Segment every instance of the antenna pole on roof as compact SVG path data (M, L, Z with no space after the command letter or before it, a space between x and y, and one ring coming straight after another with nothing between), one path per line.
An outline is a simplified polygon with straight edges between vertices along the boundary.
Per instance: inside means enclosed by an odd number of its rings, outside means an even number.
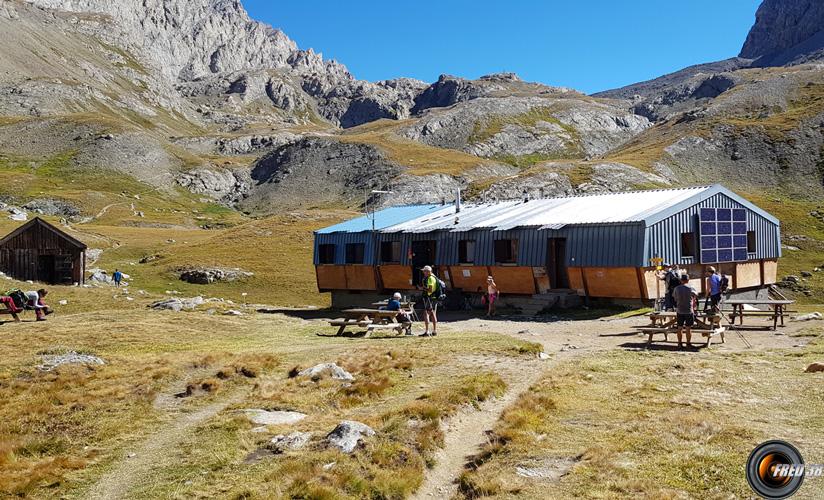
M523 191L523 200L525 203L529 201L529 193L527 189L525 188Z
M456 213L460 213L461 209L461 190L462 189L458 188L456 194L455 211Z

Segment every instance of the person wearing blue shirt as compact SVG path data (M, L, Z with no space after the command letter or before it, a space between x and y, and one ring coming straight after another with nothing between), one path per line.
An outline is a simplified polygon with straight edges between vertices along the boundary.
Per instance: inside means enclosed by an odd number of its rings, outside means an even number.
M388 300L387 305L385 309L389 311L399 311L398 319L402 323L409 323L410 319L408 313L403 310L401 304L402 295L398 292L395 292L392 297Z
M113 281L116 287L120 287L123 275L122 274L118 269L116 269L113 275Z
M711 306L711 310L715 312L719 310L719 305L722 294L721 286L722 280L722 276L718 273L714 267L710 266L707 271L708 278L707 279L707 289L709 290Z

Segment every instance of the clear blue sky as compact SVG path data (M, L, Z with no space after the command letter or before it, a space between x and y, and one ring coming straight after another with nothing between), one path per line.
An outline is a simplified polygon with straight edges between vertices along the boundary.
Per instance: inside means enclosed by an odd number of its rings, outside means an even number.
M241 0L252 17L281 29L304 49L311 48L346 65L355 77L372 81L407 76L431 82L443 73L472 78L494 72L513 71L526 80L571 87L590 93L649 79L694 64L724 59L738 54L761 0L577 0L500 0L443 0L439 2L398 0L337 0L295 1Z

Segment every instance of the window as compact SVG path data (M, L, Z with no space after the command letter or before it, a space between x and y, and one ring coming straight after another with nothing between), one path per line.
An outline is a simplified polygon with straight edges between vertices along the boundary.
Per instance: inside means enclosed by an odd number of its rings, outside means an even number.
M335 261L335 257L336 245L332 244L320 244L318 247L318 260L320 264L333 264Z
M355 243L351 244L346 244L346 264L364 264L364 258L365 244L361 243Z
M681 253L682 257L696 257L696 244L695 233L691 232L681 233Z
M747 231L747 253L756 253L756 231Z
M495 252L495 263L515 263L517 259L517 254L518 240L495 240L494 250Z
M401 263L401 242L397 241L388 241L381 243L381 262L388 263Z
M464 264L474 263L475 249L475 240L460 240L458 247L458 259L459 263L466 263Z

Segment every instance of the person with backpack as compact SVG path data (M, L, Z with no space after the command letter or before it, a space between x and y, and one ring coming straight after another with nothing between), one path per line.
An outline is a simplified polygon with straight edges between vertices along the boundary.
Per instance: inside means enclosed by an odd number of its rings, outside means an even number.
M665 264L664 266L666 269L662 279L664 281L666 290L664 298L664 311L672 311L675 307L675 302L673 296L673 291L681 284L680 279L680 273L678 265Z
M116 269L112 277L114 283L116 287L120 287L120 286L123 276L122 272L119 271L119 269Z
M720 310L719 304L721 300L722 294L726 289L724 282L726 278L717 272L714 267L710 266L707 270L707 282L704 288L709 291L710 305L710 310L714 313Z
M437 306L442 294L442 289L440 280L433 274L432 267L427 265L422 268L423 278L423 291L424 321L425 329L424 336L437 336ZM430 320L432 323L432 333L429 332L429 326Z
M45 316L50 314L53 312L51 308L44 303L44 299L48 293L48 291L42 288L36 291L30 291L25 293L27 300L27 308L34 309L36 317L36 321L46 321Z

